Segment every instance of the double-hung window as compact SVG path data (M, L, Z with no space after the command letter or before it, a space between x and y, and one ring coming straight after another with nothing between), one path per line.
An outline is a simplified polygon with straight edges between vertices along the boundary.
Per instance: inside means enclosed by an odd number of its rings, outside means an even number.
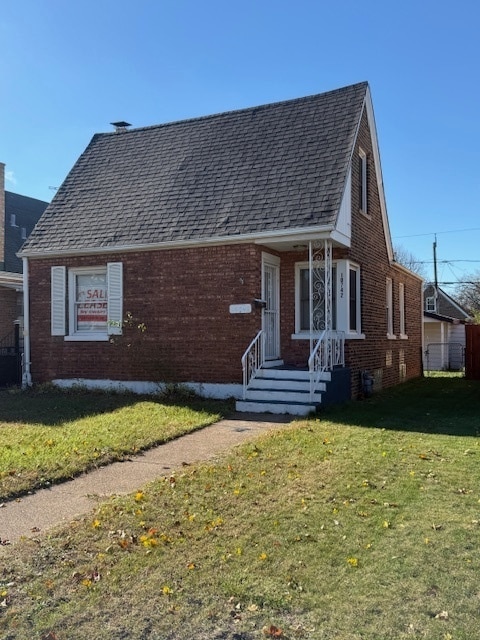
M428 312L436 312L436 301L434 296L430 296L426 298L425 306L425 310Z
M406 333L406 320L405 297L405 288L404 283L399 283L398 287L399 297L399 320L400 338L405 339L408 337Z
M390 340L395 338L394 332L393 317L393 282L391 278L386 278L386 313L387 335Z
M76 268L68 269L63 266L53 266L51 272L51 335L64 335L66 340L108 340L109 335L122 333L123 292L122 287L122 263L109 263L105 266Z

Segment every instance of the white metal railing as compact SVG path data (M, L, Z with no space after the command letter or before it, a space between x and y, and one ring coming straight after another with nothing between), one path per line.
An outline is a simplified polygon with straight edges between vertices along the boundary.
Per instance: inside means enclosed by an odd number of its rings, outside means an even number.
M243 381L243 399L246 400L246 391L250 382L255 376L257 372L262 366L264 362L265 344L265 335L263 330L260 330L256 336L252 341L242 357Z
M315 392L318 388L320 381L322 372L330 371L336 366L344 366L345 360L344 355L345 333L340 331L323 330L310 355L308 362L308 367L310 375L310 400L313 401Z

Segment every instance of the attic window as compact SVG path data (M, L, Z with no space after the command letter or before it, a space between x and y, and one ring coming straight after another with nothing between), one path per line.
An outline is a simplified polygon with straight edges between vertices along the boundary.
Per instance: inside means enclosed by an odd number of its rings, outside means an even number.
M427 312L436 312L436 303L434 295L429 297L426 297L425 307Z
M368 194L367 171L367 156L365 152L360 147L359 152L359 199L360 211L365 214L369 213L368 212Z

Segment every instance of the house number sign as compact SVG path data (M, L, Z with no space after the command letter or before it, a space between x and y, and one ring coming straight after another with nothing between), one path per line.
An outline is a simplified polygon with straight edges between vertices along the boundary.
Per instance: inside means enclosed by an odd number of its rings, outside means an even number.
M242 314L251 313L252 311L252 305L250 304L232 304L229 308L231 314Z

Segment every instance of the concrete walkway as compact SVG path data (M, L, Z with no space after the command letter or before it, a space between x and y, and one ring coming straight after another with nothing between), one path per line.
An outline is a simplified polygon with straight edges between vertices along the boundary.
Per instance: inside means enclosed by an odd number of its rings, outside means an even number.
M251 414L236 414L229 419L222 420L212 425L147 451L126 461L114 463L65 482L1 505L0 514L0 554L4 554L23 537L38 537L53 527L69 522L77 516L89 512L103 499L113 495L126 494L159 477L169 474L187 464L210 459L240 443L273 429L282 428L292 420L292 416L283 416Z

